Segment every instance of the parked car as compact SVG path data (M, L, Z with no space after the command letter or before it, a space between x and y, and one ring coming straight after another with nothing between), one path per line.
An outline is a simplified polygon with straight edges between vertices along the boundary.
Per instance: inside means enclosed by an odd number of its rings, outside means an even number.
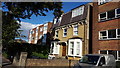
M116 64L115 59L113 55L101 54L88 54L84 56L83 56L80 61L76 64L75 63L74 68L116 68Z

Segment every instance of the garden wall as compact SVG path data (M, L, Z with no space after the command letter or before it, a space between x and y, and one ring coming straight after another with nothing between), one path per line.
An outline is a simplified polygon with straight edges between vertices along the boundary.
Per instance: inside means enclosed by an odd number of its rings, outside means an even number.
M69 66L67 67L72 66L78 62L77 60L73 60L61 59L51 59L53 60L49 59L27 59L26 66L26 68L30 66Z

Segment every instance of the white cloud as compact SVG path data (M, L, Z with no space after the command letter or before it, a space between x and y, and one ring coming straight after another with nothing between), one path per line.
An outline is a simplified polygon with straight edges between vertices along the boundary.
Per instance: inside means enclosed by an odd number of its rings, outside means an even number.
M21 28L20 29L24 31L20 34L22 34L26 36L26 40L25 38L26 42L28 39L29 30L34 28L42 24L34 24L27 22L20 22L21 26Z

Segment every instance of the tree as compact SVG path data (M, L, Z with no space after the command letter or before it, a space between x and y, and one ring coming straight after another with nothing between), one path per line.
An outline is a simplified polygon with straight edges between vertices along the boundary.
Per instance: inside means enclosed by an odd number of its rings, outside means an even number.
M37 16L46 16L46 15L45 13L49 11L53 11L53 13L55 17L59 17L62 13L61 8L62 10L62 3L60 2L3 2L2 5L2 10L3 8L2 13L2 22L3 20L2 25L2 40L3 48L11 47L10 45L13 43L16 36L19 36L20 32L17 30L20 28L20 24L18 23L16 22L18 21L22 21L19 19L23 18L21 19L26 19L26 18L30 19L33 14Z
M4 2L3 8L8 9L8 12L11 14L20 21L20 18L25 19L26 18L30 19L30 18L34 13L37 17L38 15L42 16L46 16L45 12L51 11L55 11L53 13L55 17L59 17L62 13L61 9L62 7L62 3L60 2Z

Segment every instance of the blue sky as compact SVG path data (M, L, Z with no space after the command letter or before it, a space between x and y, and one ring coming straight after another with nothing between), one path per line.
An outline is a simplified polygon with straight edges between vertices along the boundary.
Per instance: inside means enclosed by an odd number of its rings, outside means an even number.
M22 34L26 35L27 38L21 38L24 40L28 41L28 38L29 30L36 27L37 26L41 24L43 24L50 21L51 23L54 17L54 14L53 16L52 11L49 12L45 14L48 16L37 16L37 17L34 15L32 15L31 19L21 19L22 23L21 21L21 29L23 30ZM64 12L65 13L76 7L87 3L88 2L63 2L63 8L62 9Z

